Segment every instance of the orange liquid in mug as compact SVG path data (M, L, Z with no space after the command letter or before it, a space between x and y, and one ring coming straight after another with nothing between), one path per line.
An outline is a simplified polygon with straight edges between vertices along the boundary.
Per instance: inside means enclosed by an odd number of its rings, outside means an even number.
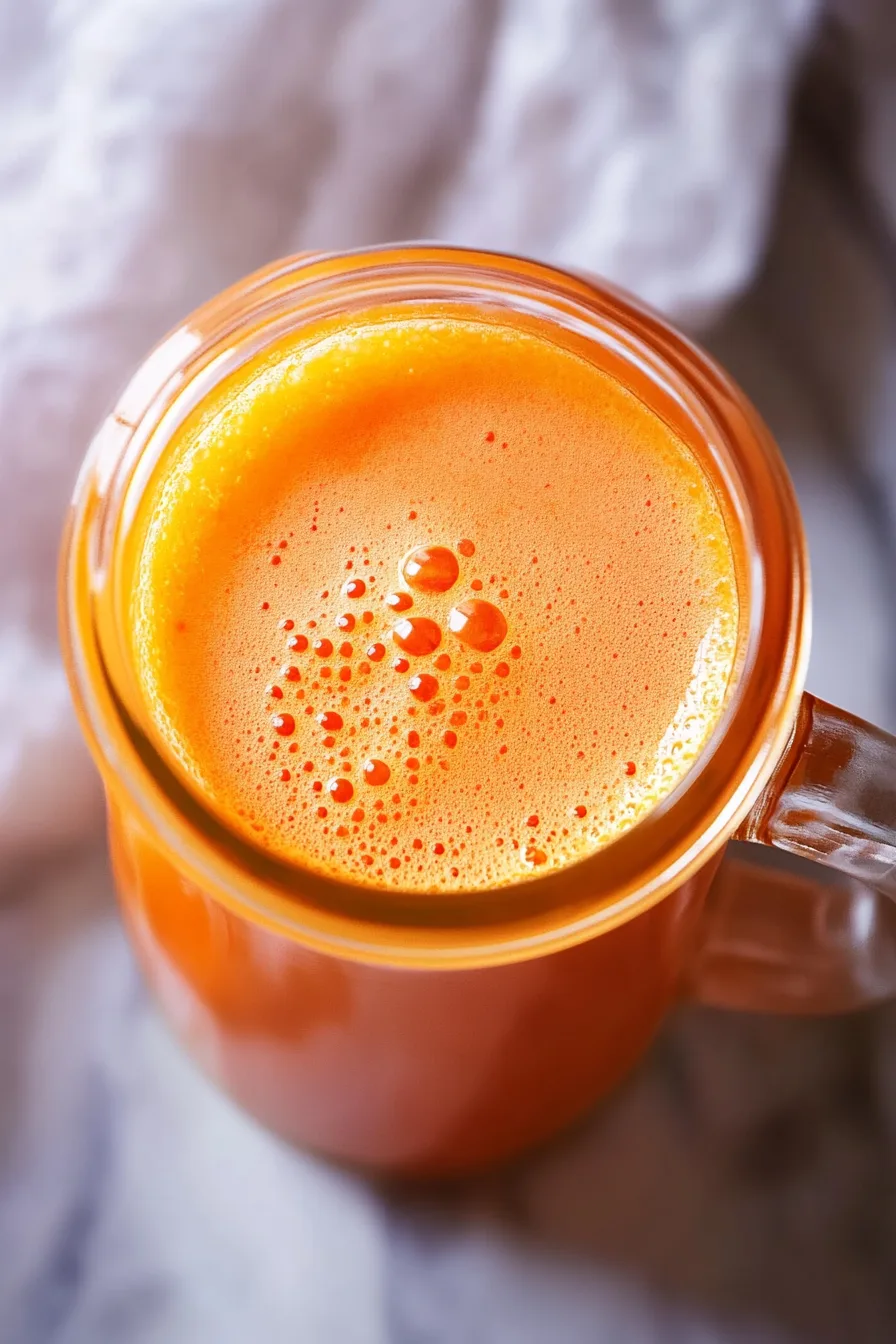
M272 851L349 881L424 891L498 887L582 858L633 825L675 786L698 754L720 713L734 658L738 615L734 560L713 488L693 454L667 425L603 369L539 331L465 308L462 316L420 309L380 312L290 335L224 380L173 436L141 505L131 611L137 667L157 732L193 782L232 824Z

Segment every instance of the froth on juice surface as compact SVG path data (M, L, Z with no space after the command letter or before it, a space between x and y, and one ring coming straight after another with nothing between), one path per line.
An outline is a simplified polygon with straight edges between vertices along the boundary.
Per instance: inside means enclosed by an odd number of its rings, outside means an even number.
M486 313L418 309L364 314L340 329L326 325L289 336L226 379L180 428L161 458L138 519L133 578L134 654L151 717L164 747L229 823L274 852L352 882L440 891L498 886L575 861L609 842L644 816L685 775L718 718L732 669L738 617L734 561L714 491L691 451L652 411L599 366L532 326L525 330Z

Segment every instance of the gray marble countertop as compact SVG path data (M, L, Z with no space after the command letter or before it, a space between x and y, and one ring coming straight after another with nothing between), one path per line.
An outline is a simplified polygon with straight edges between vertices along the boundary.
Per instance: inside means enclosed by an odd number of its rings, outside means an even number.
M88 851L52 861L20 900L14 879L0 913L0 1229L3 1341L7 1344L457 1344L586 1344L698 1344L805 1340L828 1344L881 1344L896 1337L896 1062L896 1015L889 1009L838 1021L773 1020L682 1008L634 1077L582 1127L554 1147L508 1173L438 1194L379 1186L281 1146L214 1092L168 1039L138 977L115 914L104 855ZM838 215L836 195L810 157L795 156L764 277L709 341L753 396L785 450L805 512L814 568L817 613L810 686L822 695L893 727L893 536L884 524L886 488L875 475L887 442L896 442L896 414L869 424L865 411L880 391L880 370L896 356L889 314L881 310L878 260Z

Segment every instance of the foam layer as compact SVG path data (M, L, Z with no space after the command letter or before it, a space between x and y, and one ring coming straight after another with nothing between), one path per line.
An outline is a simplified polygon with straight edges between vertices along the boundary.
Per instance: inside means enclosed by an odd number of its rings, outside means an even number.
M230 821L274 852L355 881L423 890L491 887L577 860L631 826L677 783L700 750L719 714L734 657L738 602L731 551L714 493L693 456L670 429L610 375L546 338L489 320L419 312L411 318L381 313L346 330L291 337L223 383L174 438L147 495L135 572L133 618L135 655L153 719L170 752Z

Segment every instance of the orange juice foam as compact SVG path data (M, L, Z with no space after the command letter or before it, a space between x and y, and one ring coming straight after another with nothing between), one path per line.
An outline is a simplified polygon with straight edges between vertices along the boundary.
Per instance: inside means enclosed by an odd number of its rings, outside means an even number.
M275 853L355 883L439 891L496 887L579 860L631 827L683 778L719 718L735 655L738 609L734 559L714 490L694 455L667 425L607 372L535 327L510 326L489 313L418 309L376 313L289 336L225 379L183 424L164 452L138 518L132 606L134 655L150 713L165 748L229 824Z

